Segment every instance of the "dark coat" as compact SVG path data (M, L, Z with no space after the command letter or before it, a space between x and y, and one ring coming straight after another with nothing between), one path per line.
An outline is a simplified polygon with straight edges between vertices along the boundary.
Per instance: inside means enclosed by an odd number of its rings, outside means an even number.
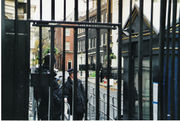
M83 85L81 80L78 79L77 86L77 93L75 99L76 104L75 104L77 107L75 112L78 114L86 112L85 111L85 101L86 103L85 98L85 93ZM70 110L70 114L72 114L72 97L73 83L70 77L68 77L67 82L65 84L65 92L64 94L66 98L67 96L68 102L69 104L71 109Z
M60 119L61 112L62 102L62 88L56 81L53 89L53 96L52 94L53 100L53 104L52 113L53 117L52 115L53 120L57 120Z

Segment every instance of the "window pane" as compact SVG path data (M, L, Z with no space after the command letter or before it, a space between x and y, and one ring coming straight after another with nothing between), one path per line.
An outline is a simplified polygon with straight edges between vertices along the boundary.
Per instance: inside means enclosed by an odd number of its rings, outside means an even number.
M105 33L105 37L103 45L104 44L106 44L107 40L107 33Z
M70 50L70 42L66 42L66 50Z
M103 46L104 36L105 35L101 34L101 41L100 46Z
M70 36L70 29L68 28L66 28L66 36Z
M91 39L89 39L89 48L90 50L91 40Z

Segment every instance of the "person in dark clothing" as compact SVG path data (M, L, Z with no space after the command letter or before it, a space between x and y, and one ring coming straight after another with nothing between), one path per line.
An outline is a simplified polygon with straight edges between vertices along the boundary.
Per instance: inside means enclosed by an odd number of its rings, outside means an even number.
M35 93L37 93L39 99L37 99L39 103L38 110L38 119L41 120L39 119L43 120L47 120L48 118L48 100L49 90L48 92L49 84L49 80L48 75L46 75L44 74L48 72L47 71L43 70L42 74L43 72L43 74L40 80L38 80L38 83L36 88L35 89Z
M49 85L52 89L56 89L56 84L54 83L54 79L52 82L51 77L49 67L50 54L47 54L44 59L44 61L42 71L42 75L40 76L41 78L38 77L37 84L36 84L34 89L35 95L36 100L40 103L39 104L37 108L38 108L38 120L48 120L48 110L49 94ZM57 76L56 75L55 71L54 73L53 71L53 77ZM49 116L52 117L52 114ZM53 105L53 102L52 103Z
M56 80L58 79L54 80L53 89L53 96L52 94L53 99L53 103L52 107L53 105L52 112L52 120L60 120L61 113L62 101L62 90L61 85L59 85L57 81L59 80Z
M47 56L46 54L43 60L44 60L43 67L43 69L45 69L49 70L50 66L50 57L51 55L49 51L48 50ZM54 55L54 65L56 62L55 56ZM54 50L54 52L55 52L55 51Z
M77 79L77 93L75 99L75 104L77 107L75 111L75 114L73 118L75 120L82 120L84 115L85 109L85 102L86 104L85 97L85 93L83 85L81 80ZM73 85L73 81L74 77L73 72L74 70L72 69L70 69L68 70L69 76L66 83L65 84L65 94L64 92L65 97L64 101L69 103L70 107L70 113L72 116L72 99Z

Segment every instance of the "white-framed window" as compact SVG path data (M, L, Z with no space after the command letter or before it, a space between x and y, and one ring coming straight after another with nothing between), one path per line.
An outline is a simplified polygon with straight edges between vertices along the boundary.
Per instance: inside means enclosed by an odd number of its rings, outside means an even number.
M66 42L66 50L70 50L70 42Z
M105 38L103 44L106 44L107 42L107 33L105 33Z
M107 13L105 13L104 16L104 22L107 23Z
M101 56L101 61L102 65L103 63L104 59L103 61L104 57L103 59L103 53Z
M89 48L90 50L91 39L89 37Z
M83 41L83 43L82 48L83 46L83 51L85 51L85 41Z
M94 48L96 48L96 44L97 38L95 36L94 41Z
M91 39L90 48L94 47L93 46L93 38Z
M78 29L78 34L80 34L80 29Z
M78 52L80 52L80 41L78 41Z
M103 46L104 36L104 34L101 34L101 41L100 46Z
M104 15L102 13L101 17L101 21L103 24L104 20Z
M94 38L92 38L92 48L94 48Z
M70 28L66 28L66 36L70 36Z

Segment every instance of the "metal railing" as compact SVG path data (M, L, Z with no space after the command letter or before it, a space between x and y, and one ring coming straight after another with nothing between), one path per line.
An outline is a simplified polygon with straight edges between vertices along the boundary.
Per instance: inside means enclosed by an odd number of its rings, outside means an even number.
M92 112L93 113L95 114L94 111L96 107L95 104L95 88L92 88L93 91L88 93L89 94L88 97L89 101L88 99L88 119L90 120L94 120ZM106 97L107 99L107 94L106 94L101 91L100 92L100 100L99 98L100 104L100 119L103 120L107 120L107 111L106 113L107 109L106 111L107 104ZM115 101L117 102L117 98L113 96L109 96L110 98L110 111L112 111L112 116L110 113L109 118L110 120L114 120L117 119L117 103L115 105ZM102 98L101 96L102 94ZM103 106L103 110L102 108ZM89 88L90 90L90 87Z
M52 100L52 87L49 83L54 80L54 68L55 28L63 28L62 44L63 52L62 56L63 86L65 83L66 51L66 28L73 28L73 62L74 73L73 94L73 112L72 110L74 116L77 108L74 98L77 94L78 48L78 29L85 29L85 36L84 40L85 52L85 70L86 74L85 79L85 86L86 102L88 99L88 91L89 53L89 39L91 35L95 35L97 39L96 46L94 50L96 62L95 63L95 69L96 73L94 89L91 98L93 103L91 104L86 105L85 118L86 120L88 116L88 105L95 111L95 119L99 120L103 114L103 119L115 119L115 113L117 110L117 119L121 119L122 111L121 103L128 101L128 119L130 119L133 112L131 110L131 105L133 101L133 87L138 86L138 119L142 120L145 113L143 110L143 93L144 83L148 82L149 89L149 119L153 119L154 114L157 115L158 119L180 119L180 70L180 20L179 9L178 0L162 0L155 2L152 0L117 0L115 4L112 4L113 0L107 0L106 12L108 21L104 23L101 22L102 9L101 0L96 0L96 11L90 12L90 0L85 0L86 8L86 13L83 22L79 20L79 0L74 0L74 6L67 9L75 8L74 9L74 22L67 21L67 10L66 0L64 0L63 9L63 21L57 21L55 16L56 14L55 8L56 0L51 0L51 20L43 20L43 0L39 0L39 10L40 20L31 20L31 0L26 0L23 3L17 0L11 0L7 2L12 2L12 8L15 19L9 21L5 15L5 4L6 0L2 0L2 6L3 36L2 40L3 46L3 77L3 99L3 119L16 118L22 119L27 119L28 103L28 91L30 76L29 78L30 45L31 24L39 28L39 34L38 61L39 69L38 74L39 76L38 81L42 81L43 71L43 61L42 57L43 53L43 35L42 28L46 27L50 28L50 59L48 67L50 79L48 82L48 120L51 120ZM107 69L107 96L100 91L100 71L101 55L100 51L101 33L103 29L107 30L106 49L107 61L106 65ZM110 82L111 60L110 55L112 54L110 45L112 41L112 30L117 30L115 40L113 40L117 46L117 90L117 98L110 96ZM129 89L127 95L127 100L122 100L122 95L121 91L122 85L122 80L127 83L127 89ZM143 64L147 64L148 63L149 67L148 79L143 79ZM20 12L19 8L23 8L27 13L27 19L20 21L19 18ZM158 93L158 99L154 104L158 105L157 112L156 114L153 111L153 97L157 95ZM158 92L154 96L153 93L153 82L158 82ZM123 23L124 19L122 14L128 14L129 16L126 24ZM113 15L117 12L116 24L112 22ZM96 22L90 22L91 16L95 13ZM116 4L117 10L113 13L112 6ZM124 8L129 8L129 13L123 13ZM149 62L143 63L144 58L148 57ZM154 17L159 16L159 24ZM160 8L158 12L154 11L154 8ZM145 7L151 4L148 11ZM135 68L137 64L138 69L137 74ZM125 72L122 73L122 67L124 67ZM115 105L115 100L117 100L117 109ZM91 29L95 32L89 34ZM127 2L126 7L122 2ZM112 107L113 116L111 116L111 109ZM154 6L157 2L159 6ZM156 65L158 69L154 71ZM7 109L10 114L6 114ZM99 106L102 104L104 109ZM10 92L10 96L6 94ZM61 118L64 119L64 114ZM64 111L64 104L63 106L63 113ZM26 29L22 28L26 26ZM12 88L6 88L10 86ZM64 98L64 92L62 98ZM101 93L103 96L101 99ZM9 56L13 58L6 57Z

